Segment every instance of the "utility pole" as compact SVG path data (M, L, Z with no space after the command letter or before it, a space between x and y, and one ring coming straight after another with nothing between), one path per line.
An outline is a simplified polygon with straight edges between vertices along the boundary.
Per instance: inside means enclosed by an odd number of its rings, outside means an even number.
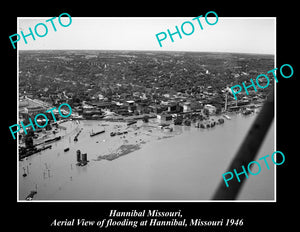
M255 120L252 125L247 135L241 145L237 153L233 159L227 170L228 171L239 168L243 165L245 166L250 162L254 160L256 155L273 120L274 116L274 95L273 90L267 98L260 112ZM244 182L245 176L240 176L240 182L234 182L227 188L223 179L222 179L213 197L213 200L234 200L237 196Z

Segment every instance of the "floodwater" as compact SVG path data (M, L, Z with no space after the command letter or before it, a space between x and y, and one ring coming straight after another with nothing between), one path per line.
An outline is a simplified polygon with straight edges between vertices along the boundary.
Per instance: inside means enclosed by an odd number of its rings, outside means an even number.
M225 119L225 123L209 129L196 128L192 126L173 126L173 131L157 128L158 123L157 119L153 119L147 124L140 121L136 124L127 127L126 123L98 121L69 121L62 124L67 130L60 130L58 134L63 136L62 140L52 143L52 149L45 150L19 162L19 199L23 201L32 190L38 191L33 200L153 200L210 200L215 191L238 148L255 118L256 114L245 117L246 116L238 115L231 115L231 120ZM249 175L237 200L274 200L274 166L270 158L270 170L267 169L261 161L261 172L255 176ZM274 152L274 121L256 157L256 161L261 157ZM98 159L100 155L107 155L116 152L121 145L136 145L136 150L111 161L103 159ZM76 153L78 149L83 153L87 153L89 162L86 166L76 166ZM128 130L127 134L111 137L109 132ZM90 137L90 132L95 132L105 129L105 133ZM80 128L84 129L78 137L78 142L73 141L74 137ZM65 147L69 147L70 151L64 152ZM25 171L27 177L22 176Z

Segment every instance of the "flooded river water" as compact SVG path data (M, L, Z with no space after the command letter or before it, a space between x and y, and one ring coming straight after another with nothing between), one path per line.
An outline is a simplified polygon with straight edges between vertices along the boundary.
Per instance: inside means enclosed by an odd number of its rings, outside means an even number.
M195 128L194 126L173 126L173 131L163 130L157 127L158 123L157 119L153 119L147 124L140 121L136 124L127 127L126 123L99 121L69 121L62 124L66 129L59 132L63 137L60 141L51 143L52 149L45 150L19 162L19 199L23 201L32 190L38 190L33 200L185 200L210 200L230 162L246 134L256 115L246 116L239 115L231 115L232 120L225 120L224 124L208 129ZM249 176L239 196L239 200L274 200L274 165L270 163L270 170L262 166L261 174L254 176ZM257 159L274 151L274 121L256 157ZM129 146L135 150L112 161L98 158L100 156L118 152L118 148ZM76 165L76 153L78 149L83 153L87 153L89 163L82 167ZM110 132L128 130L128 133L111 137ZM90 133L98 131L105 129L105 133L90 137ZM84 128L78 137L78 142L73 141L74 137L80 128ZM64 151L65 147L70 147L69 151ZM23 173L27 173L27 177L23 177Z

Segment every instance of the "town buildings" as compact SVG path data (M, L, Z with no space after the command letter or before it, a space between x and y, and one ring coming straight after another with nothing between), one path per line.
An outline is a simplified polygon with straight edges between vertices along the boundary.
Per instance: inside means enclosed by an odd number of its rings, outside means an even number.
M106 116L109 112L122 117L143 115L148 114L160 115L164 112L170 114L199 112L205 108L211 114L218 114L225 110L234 110L246 104L256 104L262 102L267 95L270 88L259 93L253 92L248 96L241 94L236 102L231 94L226 92L226 89L238 80L249 80L249 75L261 73L274 67L273 56L221 53L156 52L112 51L108 52L94 51L21 51L19 66L19 98L34 99L38 104L34 106L23 106L20 101L20 113L22 117L44 111L43 104L50 106L56 106L65 102L69 104L77 115L85 119L100 119ZM226 102L228 108L224 107Z

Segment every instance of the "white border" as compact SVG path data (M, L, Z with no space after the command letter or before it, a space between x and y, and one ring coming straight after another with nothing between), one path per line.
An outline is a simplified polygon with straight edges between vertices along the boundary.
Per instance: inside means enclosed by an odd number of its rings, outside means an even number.
M18 124L19 120L19 47L17 44L17 112L16 121ZM19 168L20 170L19 161L19 148L18 150L19 144L19 136L17 136L17 147L16 145L17 155L16 159L17 163L17 202L21 202L23 201L19 200ZM17 19L17 32L19 35L19 16Z
M230 203L235 203L248 202L253 203L260 202L269 203L269 202L273 203L277 203L277 165L274 165L274 200L32 200L34 201L20 200L19 197L19 158L18 160L19 154L18 148L19 142L19 136L17 136L17 147L16 145L17 155L16 159L17 163L17 203L43 203L47 202L56 203L85 203L94 202L92 203L101 202L107 203L111 202L115 203L120 202L145 202L158 203L163 202L168 203L172 203L176 202L181 203L196 203L194 202L209 203L221 202ZM276 29L277 25L277 17L223 17L230 19L244 19L248 18L253 19L271 19L275 20L274 28L275 27L274 33L275 35L275 40L274 68L276 68L276 62L277 62L276 58L277 52L276 48L277 40L277 33ZM274 95L275 100L274 103L274 119L272 123L274 123L274 151L277 151L276 147L277 137L276 131L277 117L276 113L277 111L277 98L276 100L277 93L277 89L276 84L274 79L274 90L275 88ZM19 46L17 46L17 123L19 120L19 61ZM17 17L17 33L19 33L19 19L43 19L46 17ZM84 18L90 18L88 17L81 17Z
M274 151L277 151L277 145L276 147L277 141L277 132L276 134L277 128L277 85L274 78L273 84L274 84L274 122ZM275 47L274 52L275 50L274 59L274 68L276 68L277 58L277 52L276 48L277 42L277 29L276 31L277 25L277 18L275 17L274 16L275 20L274 30L275 32ZM277 165L275 165L274 170L274 201L272 202L277 202Z

